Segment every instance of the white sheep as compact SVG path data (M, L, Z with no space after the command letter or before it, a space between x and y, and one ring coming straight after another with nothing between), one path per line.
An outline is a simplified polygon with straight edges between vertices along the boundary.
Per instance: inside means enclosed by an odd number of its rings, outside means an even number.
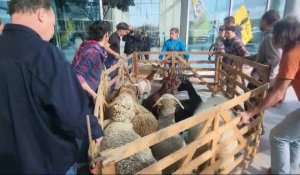
M164 94L156 103L155 105L159 105L159 118L158 116L159 129L162 129L172 125L175 124L175 115L176 105L180 104L179 105L183 108L183 107L180 103L173 95L169 94ZM152 151L154 156L157 160L161 160L161 159L182 148L186 146L186 145L183 138L178 134L174 136L152 146ZM182 164L182 160L180 160L175 163L171 165L167 168L163 170L163 174L170 174L180 168Z
M194 115L198 116L202 113L207 111L211 108L229 100L229 99L225 97L222 93L217 93L216 95L204 102L199 106ZM190 143L196 139L199 134L202 130L206 122L206 121L195 126L188 130L188 134L187 143ZM238 142L237 140L233 142L233 143L222 148L217 155L220 158L224 157L238 147ZM226 140L227 139L234 136L235 131L233 129L229 130L228 130L224 133L222 133L219 139L219 143L221 144L225 142ZM234 162L234 156L226 159L226 164L225 161L222 162L218 171L220 171L224 169ZM198 150L195 156L197 156L204 152L208 150L210 145L209 144ZM233 110L228 110L232 119L235 117L232 111ZM222 119L220 121L220 125L221 125L225 124L224 123Z
M104 137L101 143L101 151L108 149L116 148L138 139L141 138L133 129L133 125L131 121L135 118L136 114L136 105L132 98L130 94L126 93L122 93L114 99L113 103L109 105L110 111L112 121L105 127L104 132ZM127 158L116 163L116 174L132 174L136 173L152 164L156 162L156 160L152 154L151 150L148 148Z
M119 96L129 96L131 97L131 101L128 103L133 103L135 107L136 108L130 110L133 110L135 112L135 116L132 120L133 125L133 129L134 129L136 133L142 137L157 131L158 127L158 123L154 115L149 111L141 105L138 102L137 104L138 89L137 87L131 84L130 84L120 87L119 93Z
M150 95L152 88L150 81L147 79L141 79L137 81L138 82L133 85L136 85L138 87L139 93L139 98L144 99L148 97Z
M102 142L101 143L101 150L111 149L119 147L138 139L141 138L139 135L134 132L133 127L131 122L127 121L125 122L113 122L108 125L104 130L105 135ZM116 173L119 174L134 174L138 172L156 162L156 160L153 156L151 150L148 148L144 150L131 156L116 163Z

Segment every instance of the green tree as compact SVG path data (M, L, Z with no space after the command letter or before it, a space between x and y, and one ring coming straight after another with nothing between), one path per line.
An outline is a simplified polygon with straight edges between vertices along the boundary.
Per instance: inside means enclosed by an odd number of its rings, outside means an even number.
M105 0L101 1L103 2L103 13L104 17L106 16L110 8L117 8L123 11L124 12L129 10L129 6L133 6L135 5L134 0Z

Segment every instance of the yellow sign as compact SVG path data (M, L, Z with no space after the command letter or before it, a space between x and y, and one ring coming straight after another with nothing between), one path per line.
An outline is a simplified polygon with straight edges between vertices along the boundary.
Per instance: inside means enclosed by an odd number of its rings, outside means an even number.
M242 33L241 31L242 39L243 43L246 44L253 38L251 23L250 19L249 18L247 10L245 6L241 6L241 7L238 11L235 16L235 20L236 24L241 26L242 28Z
M195 6L197 2L197 0L192 0L192 5Z

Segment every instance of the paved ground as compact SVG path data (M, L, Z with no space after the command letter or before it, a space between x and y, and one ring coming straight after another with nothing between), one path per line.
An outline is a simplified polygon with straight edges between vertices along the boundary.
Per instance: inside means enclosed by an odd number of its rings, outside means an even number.
M270 167L270 150L269 139L268 137L271 129L276 125L283 120L285 115L297 108L300 108L300 104L298 101L294 91L292 88L289 88L284 102L281 104L275 107L270 109L265 112L264 122L265 130L265 134L261 137L261 141L259 153L256 156L253 162L250 166L245 173L250 174L265 174L267 169ZM300 173L300 170L297 172Z

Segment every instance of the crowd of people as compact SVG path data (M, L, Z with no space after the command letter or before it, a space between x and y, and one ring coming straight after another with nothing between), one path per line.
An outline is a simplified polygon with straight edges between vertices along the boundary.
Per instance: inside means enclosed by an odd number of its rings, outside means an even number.
M54 36L55 17L50 0L11 0L9 4L9 13L11 17L11 23L5 25L3 33L0 37L0 126L0 137L6 140L0 143L0 173L57 173L72 174L76 173L77 163L82 155L85 162L87 158L87 135L86 114L91 117L92 137L98 146L103 136L103 132L96 118L92 113L94 102L97 97L97 89L100 83L102 71L115 65L119 59L123 59L120 49L120 40L125 41L124 53L129 55L137 51L150 51L151 45L151 39L147 31L140 32L134 31L132 26L122 22L116 26L116 31L110 35L111 27L107 21L95 21L89 28L87 40L83 42L77 50L71 65L67 62L63 52L48 41ZM249 119L261 111L273 106L284 98L284 94L289 86L293 87L300 102L300 22L294 17L290 17L280 20L280 15L275 10L270 10L262 16L260 26L263 36L256 55L250 56L241 39L242 28L236 24L233 17L224 18L224 25L220 26L216 46L217 50L238 56L270 66L270 82L272 82L272 89L264 100L254 108L241 114L241 123L248 123ZM300 162L300 109L296 109L270 132L271 156L271 169L273 173L287 174L294 173ZM185 44L179 37L179 28L170 28L170 39L166 40L161 51L178 51L183 52L187 50ZM258 80L262 77L262 73L254 69L250 75ZM231 64L230 59L222 58L226 64ZM255 89L255 85L249 84L248 89ZM2 33L3 24L0 20L0 33ZM116 77L116 72L112 72L111 78ZM184 55L184 59L189 60L189 55ZM158 59L163 59L165 55L160 55ZM277 74L278 65L281 65ZM145 59L149 59L146 53Z

